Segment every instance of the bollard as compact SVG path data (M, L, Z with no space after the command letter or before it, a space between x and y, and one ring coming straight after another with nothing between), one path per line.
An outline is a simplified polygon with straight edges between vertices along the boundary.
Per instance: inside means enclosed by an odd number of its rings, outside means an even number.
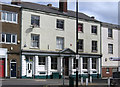
M108 87L110 87L110 78L108 78Z
M83 85L83 77L81 77L81 85Z
M86 78L86 85L88 85L88 78Z
M90 76L90 83L92 83L92 76Z

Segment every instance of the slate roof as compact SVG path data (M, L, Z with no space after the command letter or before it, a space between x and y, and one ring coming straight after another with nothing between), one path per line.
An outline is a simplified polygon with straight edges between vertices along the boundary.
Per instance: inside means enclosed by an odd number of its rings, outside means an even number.
M35 10L41 11L45 12L50 13L61 15L72 17L76 17L76 12L69 10L65 13L64 12L60 12L59 9L60 8L51 7L44 5L39 4L30 2L21 2L21 4L17 4L23 8L25 8ZM92 21L99 22L99 21L93 18L91 18L91 17L86 15L86 14L78 12L80 13L78 15L79 19L83 19L88 21Z
M117 29L119 28L119 26L115 24L107 23L103 22L100 24L104 27Z

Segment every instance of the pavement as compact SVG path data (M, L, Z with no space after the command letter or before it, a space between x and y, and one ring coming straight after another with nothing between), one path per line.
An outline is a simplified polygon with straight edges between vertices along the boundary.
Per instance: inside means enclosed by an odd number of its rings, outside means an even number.
M65 79L63 82L63 79L1 79L0 82L2 83L2 87L27 87L25 86L34 87L69 87L69 79ZM93 80L93 83L88 83L88 86L93 87L108 87L107 84L107 80L100 80L97 79ZM86 87L85 81L81 86L80 80L79 83L78 83L80 87L84 87L85 86ZM75 80L74 83L74 87L76 83L76 82Z

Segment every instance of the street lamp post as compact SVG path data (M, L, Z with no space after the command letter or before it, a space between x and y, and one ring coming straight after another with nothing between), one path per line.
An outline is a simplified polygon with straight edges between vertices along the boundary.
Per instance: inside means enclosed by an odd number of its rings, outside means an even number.
M78 0L76 0L76 54L77 56L78 54ZM78 87L78 59L76 55L76 58L76 87Z

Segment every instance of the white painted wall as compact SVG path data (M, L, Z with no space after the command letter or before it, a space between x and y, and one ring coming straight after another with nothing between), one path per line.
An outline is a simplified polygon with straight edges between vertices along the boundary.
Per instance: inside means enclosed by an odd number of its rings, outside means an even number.
M113 39L108 38L108 28L106 27L102 27L102 55L103 53L102 58L102 66L104 67L108 66L106 67L110 66L108 67L114 67L118 66L118 61L110 61L109 58L112 57L118 57L118 30L117 29L113 29ZM108 54L108 44L113 44L113 54ZM105 63L105 58L107 58L107 60Z
M90 22L80 21L79 22L79 23L83 23L83 33L81 32L78 33L78 39L83 39L84 41L84 51L81 53L94 54L100 54L100 24L98 23L93 22L95 23ZM95 53L96 52L91 52L92 50L92 46L91 48L92 44L92 40L93 40L97 41L98 45L97 43L98 49L99 50ZM91 33L91 26L93 25L97 26L97 35Z
M56 16L52 16L40 13L36 13L31 11L27 11L23 10L22 13L22 20L23 18L22 23L22 49L25 50L48 50L48 44L49 46L49 50L52 51L56 51L56 37L58 36L60 37L64 37L64 48L69 48L73 50L74 52L75 50L75 44L76 46L75 41L75 20L70 19ZM30 30L29 27L30 29L31 21L31 15L35 15L40 16L40 28L34 28L30 31L32 32L26 33L26 31ZM31 48L31 34L39 34L40 36L40 48L36 49ZM64 24L65 26L63 32L62 30L58 30L56 27L56 20L58 19L62 19L64 20ZM23 47L26 42L27 47ZM72 46L69 45L72 44Z

